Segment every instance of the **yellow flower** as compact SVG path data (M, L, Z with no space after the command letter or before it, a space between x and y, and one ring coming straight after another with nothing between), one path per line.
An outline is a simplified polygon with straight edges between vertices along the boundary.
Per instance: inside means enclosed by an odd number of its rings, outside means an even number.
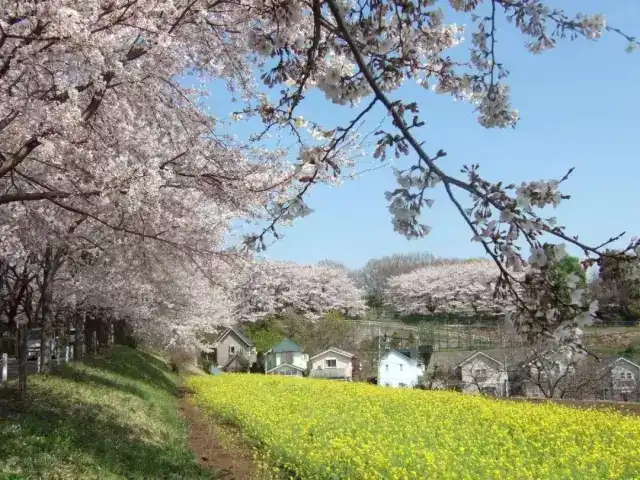
M233 422L260 445L260 461L308 480L341 479L528 479L608 479L625 480L640 479L640 419L609 411L581 410L550 404L512 403L456 393L384 389L366 384L239 374L227 374L222 376L201 376L190 378L187 385L196 392L196 401L222 419Z

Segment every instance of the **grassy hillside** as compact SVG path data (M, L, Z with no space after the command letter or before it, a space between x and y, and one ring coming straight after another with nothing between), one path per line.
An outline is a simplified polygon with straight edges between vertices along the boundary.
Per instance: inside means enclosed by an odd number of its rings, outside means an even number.
M212 472L201 469L187 445L187 425L178 412L176 395L179 378L171 373L165 360L151 354L123 347L116 347L104 357L66 366L55 374L30 377L28 405L20 408L6 399L0 400L0 479L156 479L194 479L215 478Z

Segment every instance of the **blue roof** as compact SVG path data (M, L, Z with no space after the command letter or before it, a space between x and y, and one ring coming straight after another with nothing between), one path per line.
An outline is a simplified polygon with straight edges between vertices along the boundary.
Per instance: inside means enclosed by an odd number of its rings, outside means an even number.
M300 346L287 338L286 338L278 344L269 351L276 353L291 352L300 352L302 351Z

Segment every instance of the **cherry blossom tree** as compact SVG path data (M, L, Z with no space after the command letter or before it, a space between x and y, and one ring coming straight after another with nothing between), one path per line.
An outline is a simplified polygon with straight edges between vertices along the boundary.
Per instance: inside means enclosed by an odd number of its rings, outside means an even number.
M427 235L431 228L420 219L424 209L432 207L431 189L443 188L469 229L472 241L479 242L500 271L495 293L513 304L508 316L519 330L532 340L541 336L576 343L576 326L588 322L598 305L585 307L578 283L567 280L570 302L554 294L551 264L562 260L566 243L580 247L589 263L607 255L626 262L637 262L639 241L634 240L614 255L603 250L619 236L595 246L586 245L541 209L569 199L560 189L571 172L558 180L524 181L517 185L483 179L477 164L464 167L462 176L452 175L441 163L447 152L437 145L419 143L414 133L425 125L418 103L389 97L409 78L434 91L473 104L482 127L503 128L516 126L519 118L509 99L508 70L495 53L499 14L526 38L526 49L536 54L555 47L563 38L595 40L607 32L626 40L630 51L639 45L636 39L607 24L604 15L572 15L543 2L507 0L364 0L263 0L85 1L57 0L49 2L12 2L0 15L0 253L16 265L33 253L42 260L41 317L48 326L57 276L81 251L115 247L136 260L150 243L163 245L164 265L176 270L169 278L190 283L178 270L187 264L213 285L222 277L238 285L255 280L263 296L252 303L254 310L268 312L292 306L313 314L330 304L341 309L356 303L353 291L342 301L328 294L339 283L329 279L323 284L307 271L294 277L303 288L287 283L274 271L246 280L242 268L227 268L229 258L239 253L225 243L229 233L244 234L245 245L261 251L269 237L278 237L278 227L311 212L305 197L318 182L336 184L360 147L357 131L376 108L384 108L390 121L378 130L374 158L410 156L416 162L395 171L398 188L386 193L394 229L409 238ZM205 86L213 81L226 84L228 94L241 103L236 121L260 119L265 125L245 142L229 134L227 125L204 109ZM321 91L329 102L358 110L349 122L332 126L297 113L312 88ZM453 61L450 50L463 44L463 27L446 21L451 10L470 19L470 59ZM144 277L129 272L129 260L110 264L121 269L123 287L130 278L140 279L140 291L152 288ZM232 228L234 220L244 220L261 229L240 232ZM282 138L292 138L298 148L273 148ZM153 288L165 292L161 279L152 274ZM176 315L151 308L153 315L176 319ZM183 80L188 72L197 79L191 88Z
M470 260L453 263L437 264L420 268L408 273L392 277L388 281L388 285L384 293L385 305L391 310L403 315L465 314L474 313L496 314L503 311L506 303L501 297L494 297L495 284L501 275L495 263L489 260Z
M591 264L607 254L603 248L622 237L617 234L599 245L587 245L560 225L555 217L548 218L541 212L545 206L555 206L570 198L559 189L572 172L557 180L526 181L511 185L482 178L478 164L464 166L461 177L448 172L441 163L447 152L438 146L421 144L414 133L425 125L417 102L391 99L390 94L410 78L428 88L474 105L479 124L487 128L516 127L520 115L511 104L507 67L499 61L495 48L498 32L496 27L500 14L526 37L526 50L536 54L556 47L563 39L595 40L608 32L626 40L629 53L639 46L637 39L607 24L605 15L570 14L545 2L451 0L448 7L459 15L467 14L472 25L469 61L455 61L449 54L450 49L462 44L463 27L445 21L448 8L439 8L446 2L385 0L363 2L331 0L303 3L275 0L257 3L266 12L272 12L269 21L262 18L253 29L252 44L270 68L264 76L266 84L283 89L278 100L263 102L244 112L260 115L270 130L279 125L295 130L296 120L294 112L308 89L319 88L332 103L360 108L352 122L325 132L326 142L310 146L300 140L300 162L314 166L326 165L323 154L332 152L350 130L375 107L385 107L391 121L391 128L380 128L374 157L384 160L391 153L416 159L412 165L395 171L398 187L386 194L395 230L410 238L426 236L432 228L421 221L421 214L435 203L430 194L433 188L443 188L469 229L472 241L479 242L501 272L495 291L512 302L509 319L532 342L541 336L570 344L576 343L576 327L590 321L598 305L585 309L581 302L567 304L553 293L550 269L539 268L562 259L566 243L579 247ZM618 256L629 262L638 262L639 242L634 238ZM312 17L313 38L300 38L307 30L293 26L304 25L308 17ZM516 275L528 266L526 279ZM577 283L567 282L571 290L577 290ZM468 195L467 205L458 195ZM572 315L559 315L569 309Z
M412 253L408 254L397 254L369 260L365 266L358 271L358 282L367 293L367 301L370 307L378 307L382 305L383 301L383 293L386 288L388 279L391 277L410 272L424 266L442 262L444 260L439 259L428 253Z
M259 221L276 217L282 224L308 212L301 195L309 186L308 173L284 160L287 151L245 142L223 132L223 121L210 115L202 106L205 88L187 88L179 76L194 71L203 86L214 79L226 83L229 95L244 99L259 98L252 67L259 62L247 43L253 3L189 1L182 2L72 1L62 0L41 4L15 2L0 13L0 227L0 253L4 262L16 268L31 254L40 259L38 313L45 338L52 334L55 297L64 308L72 308L66 300L73 297L75 307L106 309L114 314L136 319L137 331L158 343L176 344L178 336L157 336L171 331L180 333L182 341L195 342L193 332L204 327L197 318L226 318L223 288L215 285L214 278L233 277L226 267L238 252L224 245L234 220ZM349 161L348 138L330 157L336 169ZM192 293L177 313L171 292ZM83 265L82 255L101 259ZM42 351L45 370L50 352ZM285 202L289 213L277 215ZM160 327L149 325L152 318Z
M261 261L251 265L245 273L245 280L238 284L236 302L238 310L236 315L243 320L250 320L289 311L304 315L310 318L317 318L330 311L336 311L348 315L358 315L365 310L364 294L357 286L346 270L336 267L301 265L290 262Z

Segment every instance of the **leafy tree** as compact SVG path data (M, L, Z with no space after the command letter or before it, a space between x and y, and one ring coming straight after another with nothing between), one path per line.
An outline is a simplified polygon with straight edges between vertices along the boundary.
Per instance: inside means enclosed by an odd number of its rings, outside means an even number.
M624 320L636 320L640 315L640 269L637 263L628 261L623 258L618 258L615 251L609 251L610 256L603 258L599 264L598 274L591 286L592 295L598 300L602 311L613 315Z
M587 280L586 272L581 263L578 257L567 255L554 264L555 272L554 278L558 284L566 283L566 279L571 275L576 275L578 278L577 286L582 289L586 288Z
M264 353L285 338L285 332L282 326L276 318L272 317L269 317L252 323L248 322L243 325L243 332L250 338L259 354Z
M372 259L361 269L357 273L357 279L360 286L366 293L367 304L371 308L382 308L384 305L384 292L386 291L389 278L408 273L425 266L440 262L435 256L425 252L426 253L416 253L398 254Z

